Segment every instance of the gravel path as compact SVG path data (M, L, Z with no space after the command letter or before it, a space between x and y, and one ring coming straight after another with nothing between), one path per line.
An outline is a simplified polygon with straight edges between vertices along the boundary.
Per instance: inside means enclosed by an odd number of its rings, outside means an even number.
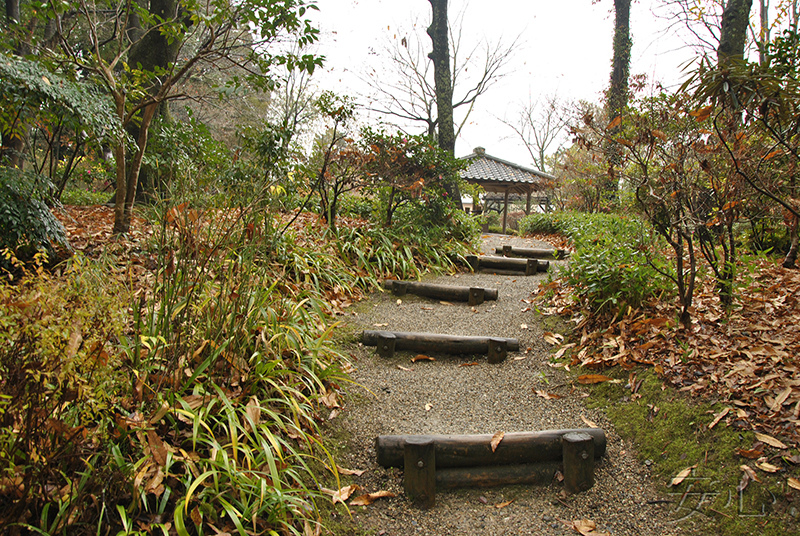
M400 304L390 293L374 295L358 315L347 317L357 330L370 329L519 338L521 352L511 353L503 364L488 365L485 356L440 356L436 361L411 363L412 353L402 352L390 360L377 357L374 348L352 347L355 369L352 377L359 385L350 388L350 396L338 420L348 445L338 463L352 469L367 469L363 475L352 480L366 492L386 490L396 493L396 498L382 499L367 507L352 507L353 517L366 533L389 536L422 535L557 535L578 533L563 523L583 519L595 520L598 531L618 535L680 534L679 528L670 522L669 505L646 503L659 497L646 467L639 463L630 449L616 434L601 412L584 407L585 388L572 389L561 370L547 366L551 348L542 338L543 330L526 301L545 275L530 277L479 273L429 279L433 283L498 288L500 298L472 308L464 303L446 304L411 295L404 296ZM607 454L596 466L595 486L588 491L568 498L557 481L545 486L516 486L436 492L436 507L426 511L411 507L403 494L402 471L377 466L374 437L385 434L478 434L586 427L581 415L607 430ZM484 237L484 254L503 244L527 247L548 246L530 239L491 235ZM558 394L560 399L544 400L535 390ZM513 503L500 509L494 506L513 499Z

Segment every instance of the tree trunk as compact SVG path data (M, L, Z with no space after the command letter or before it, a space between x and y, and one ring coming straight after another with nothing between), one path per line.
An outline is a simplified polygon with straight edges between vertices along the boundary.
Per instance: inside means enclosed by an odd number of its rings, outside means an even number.
M0 135L0 140L2 143L0 150L0 164L22 169L23 165L22 153L24 149L24 141L21 136L10 131L3 131ZM21 19L20 6L19 0L6 0L6 17L8 30L13 34L19 27ZM13 40L15 53L22 55L22 47L19 41Z
M613 52L612 69L607 97L608 122L612 122L622 114L628 102L628 84L632 43L630 35L630 8L631 0L614 0L615 12L615 28L613 44ZM621 162L621 153L620 148L615 142L609 141L606 147L606 157L609 163L609 171L605 191L606 196L611 202L616 200L619 186L616 171ZM611 137L615 136L619 130L619 125L611 129Z
M718 50L718 62L721 64L736 59L743 59L750 13L752 5L752 0L728 0L723 12L721 24L720 40Z
M439 147L454 154L455 140L452 98L452 84L451 79L447 12L448 8L448 0L429 0L432 7L432 22L427 32L432 41L432 51L429 56L433 63L438 122L438 141Z
M437 110L438 133L437 142L440 148L454 155L455 143L455 136L452 95L453 91L450 64L448 20L448 0L429 0L432 7L432 21L427 31L432 41L432 51L429 56L433 63ZM459 189L445 186L446 191L460 209L463 208Z

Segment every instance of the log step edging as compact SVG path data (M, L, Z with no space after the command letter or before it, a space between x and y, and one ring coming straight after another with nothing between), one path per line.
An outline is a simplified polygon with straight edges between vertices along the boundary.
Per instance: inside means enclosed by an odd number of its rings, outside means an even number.
M529 248L521 247L516 247L508 245L503 245L505 246L495 248L495 254L506 256L506 257L515 256L539 259L552 259L559 260L564 259L570 255L568 251L561 249Z
M419 436L401 435L381 435L376 438L375 443L378 464L384 467L403 467L403 446L406 440L412 436L434 440L438 468L527 464L550 461L561 462L563 457L562 436L571 433L583 433L591 436L594 447L593 455L596 459L606 455L606 436L604 430L597 428L579 429L551 430L531 432L507 432L493 453L491 446L492 434L468 435L423 435Z
M494 271L498 273L510 273L528 276L535 275L540 272L545 272L549 270L549 261L530 258L518 258L498 256L486 256L468 255L466 259L473 271L483 270Z
M366 346L375 346L382 357L393 357L395 351L404 350L442 354L465 354L469 355L480 354L488 354L490 363L499 363L505 359L508 351L517 352L520 346L518 339L508 338L472 336L457 336L429 333L364 330L362 334L362 343Z
M384 280L382 284L383 288L391 291L398 296L402 296L408 293L441 300L467 302L472 306L481 304L486 300L498 300L498 289L490 288L458 286L443 285L410 281Z

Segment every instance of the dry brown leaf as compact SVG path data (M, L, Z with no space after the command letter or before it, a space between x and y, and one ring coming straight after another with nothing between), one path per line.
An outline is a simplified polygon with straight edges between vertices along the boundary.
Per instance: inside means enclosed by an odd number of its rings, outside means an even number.
M493 505L497 509L502 509L508 506L513 503L516 499L513 499L506 501Z
M495 452L498 446L504 437L505 433L506 432L500 431L498 431L492 436L490 444L491 444L492 452Z
M459 365L459 367L465 367L476 366L480 364L477 362L471 362L469 363L464 363Z
M788 398L792 392L792 388L793 387L789 386L782 392L778 396L774 401L770 408L770 410L774 412L779 411Z
M797 479L793 477L789 477L787 480L787 483L789 487L796 490L800 490L800 480Z
M341 467L337 465L336 467L339 474L344 475L349 475L360 476L366 471L362 470L352 470L344 468Z
M577 379L579 383L584 385L601 383L608 381L612 381L612 378L604 375L594 374L587 374L585 375L580 375Z
M586 519L572 521L571 527L576 531L583 536L609 536L609 533L605 532L596 532L596 524L594 521Z
M397 365L397 368L404 371L411 372L414 370L410 368L409 368L399 365Z
M779 472L780 468L776 466L766 462L759 462L761 463L756 463L756 467L761 470L768 473L774 473Z
M539 390L535 390L535 394L536 394L540 397L544 398L546 400L560 399L561 397L562 396L556 394L548 393L545 391Z
M672 480L670 486L676 486L683 482L685 478L689 476L693 469L697 467L697 463L693 465L688 467L680 471Z
M247 404L245 408L245 412L249 420L245 422L245 430L251 430L251 422L253 426L257 426L260 424L261 408L258 400L254 395Z
M580 416L582 422L591 428L599 428L599 426L592 421L588 419L583 415Z
M763 456L763 444L761 449L755 449L749 450L741 449L737 449L736 452L739 456L749 459L757 459Z
M380 491L368 494L360 496L352 500L349 504L352 506L366 506L372 504L376 500L382 498L393 497L397 496L393 493L388 491Z
M441 301L439 302L441 305L452 306L453 304L453 303L446 301Z
M546 332L542 335L545 341L552 345L557 345L561 343L564 339L563 335L551 332Z
M708 426L709 429L713 429L730 411L731 409L730 407L726 407L720 412L716 414L714 419Z
M755 432L755 436L757 440L779 449L788 449L788 446L783 443L775 438L768 435Z
M411 360L414 364L415 363L419 361L435 361L435 358L421 354L420 354L411 359Z
M318 399L329 409L337 408L341 406L338 404L336 391L333 389L329 391L323 387L322 396Z
M360 488L358 485L348 485L334 492L332 499L332 503L335 504L338 502L344 503L352 494Z
M320 536L322 529L322 524L319 522L314 523L313 529L311 524L308 520L304 520L304 529L303 536ZM217 536L222 536L218 534Z

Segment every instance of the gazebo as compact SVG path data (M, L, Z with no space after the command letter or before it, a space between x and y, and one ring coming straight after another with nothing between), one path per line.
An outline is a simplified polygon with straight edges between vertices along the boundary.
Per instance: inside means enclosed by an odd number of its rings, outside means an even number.
M532 192L544 190L547 182L554 181L555 177L546 173L519 165L487 154L483 147L476 147L473 153L460 158L470 162L467 168L461 171L461 177L469 183L482 186L487 193L504 193L503 222L503 232L506 233L509 194L527 194L525 214L530 214Z

